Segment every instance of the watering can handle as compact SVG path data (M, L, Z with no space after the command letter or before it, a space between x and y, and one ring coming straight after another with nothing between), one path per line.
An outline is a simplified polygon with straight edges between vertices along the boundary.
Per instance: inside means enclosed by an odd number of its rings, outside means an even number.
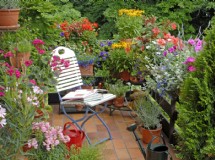
M147 147L149 150L151 147L151 145L153 141L157 138L160 138L161 137L163 141L164 144L166 145L163 135L160 135L160 137L158 136L154 136L152 139L149 143Z
M63 130L67 130L70 126L72 126L77 134L78 130L76 126L71 122L66 122L64 125L64 126Z

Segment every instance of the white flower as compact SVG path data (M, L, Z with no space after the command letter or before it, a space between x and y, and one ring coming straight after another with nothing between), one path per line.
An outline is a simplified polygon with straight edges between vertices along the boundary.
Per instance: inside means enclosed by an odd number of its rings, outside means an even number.
M33 90L34 93L37 94L43 94L43 90L42 90L37 86L32 86Z
M150 46L146 46L146 49L150 49L151 47Z
M6 109L2 107L1 106L0 104L0 116L1 118L5 118L6 113Z
M6 119L2 119L0 122L0 127L4 127L7 123L6 124Z
M27 97L27 101L30 102L32 102L32 99L29 97Z

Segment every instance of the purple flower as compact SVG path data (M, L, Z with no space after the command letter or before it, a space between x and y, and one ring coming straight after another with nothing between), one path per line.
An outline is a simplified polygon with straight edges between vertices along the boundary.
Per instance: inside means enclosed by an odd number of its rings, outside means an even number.
M197 70L196 69L194 66L188 66L188 68L187 68L189 72L193 72Z
M105 45L102 41L100 44L101 47L104 47Z
M194 41L196 40L190 39L189 38L188 43L193 46L194 46L196 42Z
M112 41L108 41L107 44L109 46L113 45L112 44Z
M64 32L61 32L60 35L62 37L64 37Z
M107 55L108 53L105 51L101 51L99 56L101 56L102 57Z
M188 57L184 63L185 64L191 63L195 62L195 58L193 57Z
M172 47L167 50L171 53L172 53L176 50L174 49L176 48Z
M163 56L166 56L168 52L166 51L164 51L163 54Z
M202 46L195 46L195 52L198 52L202 50Z

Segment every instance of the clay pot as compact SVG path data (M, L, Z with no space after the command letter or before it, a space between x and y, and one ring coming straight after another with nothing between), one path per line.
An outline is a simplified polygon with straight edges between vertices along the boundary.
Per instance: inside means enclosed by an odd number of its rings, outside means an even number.
M30 56L30 52L26 53L18 53L12 57L10 57L10 61L11 65L15 67L16 68L21 68L23 63L28 60L29 60Z
M10 29L14 27L18 26L18 21L20 9L0 9L0 29L7 29L7 26L9 30Z
M80 66L79 65L80 71L82 76L93 76L94 75L93 71L94 65L92 64L88 65L86 67Z
M161 136L162 127L161 127L157 129L152 130L146 129L143 127L142 128L141 126L140 131L142 135L142 139L143 143L147 144L151 141L154 136L159 137ZM159 140L161 139L157 138L153 141L153 145L154 143L158 143L161 141Z
M119 73L120 80L121 79L125 81L129 81L130 77L130 73L127 71L123 71Z
M124 106L124 97L123 96L121 97L116 97L113 101L114 106L120 108Z

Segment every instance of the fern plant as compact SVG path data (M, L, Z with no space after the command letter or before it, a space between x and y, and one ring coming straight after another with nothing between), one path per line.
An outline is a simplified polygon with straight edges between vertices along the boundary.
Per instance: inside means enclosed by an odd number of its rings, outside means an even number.
M207 31L207 35L205 39L206 45L203 50L203 51L196 60L196 66L197 70L194 72L185 80L180 93L180 102L177 106L179 113L178 125L180 126L179 134L180 140L178 146L177 146L180 152L181 153L177 155L182 159L191 160L210 160L215 159L215 146L214 148L215 140L215 103L215 51L215 39L214 41L215 33L215 19L213 19L213 24L211 29Z

